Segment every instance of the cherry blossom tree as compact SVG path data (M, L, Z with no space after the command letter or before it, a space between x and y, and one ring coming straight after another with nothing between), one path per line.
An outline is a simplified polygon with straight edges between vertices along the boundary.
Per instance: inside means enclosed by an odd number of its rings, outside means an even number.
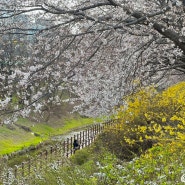
M123 96L133 90L139 85L147 85L152 83L160 85L168 85L172 78L177 78L184 77L185 69L185 2L178 0L75 0L64 1L64 0L37 1L10 0L0 4L0 19L6 21L5 26L0 28L0 33L4 35L11 34L21 35L24 39L25 36L32 35L32 39L29 49L31 55L25 59L24 65L15 67L13 73L9 76L10 80L6 87L1 87L7 89L0 101L2 119L10 115L27 115L35 111L41 111L51 104L60 104L63 100L61 97L62 92L67 88L73 93L73 98L68 101L75 104L75 110L80 111L80 113L89 116L96 116L102 114L110 114L114 106L119 104ZM29 23L23 24L20 14L29 16ZM11 18L18 18L14 24L9 24ZM1 73L1 82L4 78Z

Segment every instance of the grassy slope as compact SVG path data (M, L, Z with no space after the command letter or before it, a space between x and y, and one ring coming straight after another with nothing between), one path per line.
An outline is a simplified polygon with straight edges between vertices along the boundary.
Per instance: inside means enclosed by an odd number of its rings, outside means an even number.
M50 123L36 123L27 119L20 119L17 123L18 125L22 125L27 127L31 129L31 132L27 132L24 130L16 126L12 126L15 128L11 130L5 126L1 127L0 128L0 155L7 154L17 150L19 150L23 148L31 145L35 145L43 141L47 140L52 136L66 133L73 129L91 124L95 121L93 118L83 118L77 117L75 118L65 119L63 118L59 119L52 124ZM36 137L34 133L38 134Z
M34 115L31 116L30 119L26 119L20 118L16 124L17 125L11 125L7 126L13 128L14 129L10 129L5 125L1 127L0 128L0 156L6 154L22 149L29 146L38 144L39 143L50 139L51 136L57 135L64 134L70 131L79 127L82 127L93 123L96 121L102 121L99 119L87 118L83 118L81 117L77 114L71 114L68 112L72 112L73 106L67 103L64 103L60 106L58 106L52 107L50 114L49 120L47 122L39 122L34 121ZM30 129L32 131L27 132L23 129L19 127L23 126Z

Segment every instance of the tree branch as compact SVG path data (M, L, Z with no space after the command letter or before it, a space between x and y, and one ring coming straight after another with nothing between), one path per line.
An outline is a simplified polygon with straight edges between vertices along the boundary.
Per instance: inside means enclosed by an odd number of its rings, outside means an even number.
M179 34L172 30L168 29L166 29L166 27L161 24L155 23L154 22L153 28L157 31L162 35L174 42L179 48L185 52L185 38L180 36Z

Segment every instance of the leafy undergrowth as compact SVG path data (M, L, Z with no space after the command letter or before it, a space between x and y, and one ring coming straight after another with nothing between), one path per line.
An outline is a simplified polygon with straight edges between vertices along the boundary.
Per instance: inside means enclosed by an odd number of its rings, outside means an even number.
M70 158L69 164L71 164L61 168L60 166L54 165L50 168L43 174L38 175L34 182L39 185L74 185L117 185L169 185L183 185L182 179L185 172L185 152L181 152L185 150L185 143L174 141L174 142L166 144L155 145L145 153L138 158L134 158L133 160L129 161L123 161L119 159L113 154L105 149L100 143L92 146L92 147L77 151L75 155Z

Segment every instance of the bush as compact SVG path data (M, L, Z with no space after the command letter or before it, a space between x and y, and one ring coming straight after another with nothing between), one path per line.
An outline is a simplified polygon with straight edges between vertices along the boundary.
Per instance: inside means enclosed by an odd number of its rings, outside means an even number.
M162 92L158 92L154 87L150 87L142 88L137 92L124 98L124 105L117 108L115 118L118 119L117 125L107 129L102 135L101 138L105 146L114 153L121 159L130 159L134 157L143 153L147 149L152 147L154 143L166 141L169 142L174 139L179 140L185 140L184 132L185 130L185 82L182 82L169 88Z
M88 148L86 148L82 150L77 150L73 156L71 158L72 163L74 164L81 165L88 161L90 154L88 150Z

